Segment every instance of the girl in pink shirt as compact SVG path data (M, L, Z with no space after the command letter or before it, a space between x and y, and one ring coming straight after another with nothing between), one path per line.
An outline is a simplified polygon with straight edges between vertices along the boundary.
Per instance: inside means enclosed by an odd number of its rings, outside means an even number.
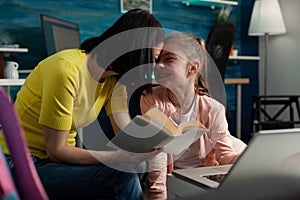
M225 115L225 109L223 105L211 97L206 82L203 77L199 72L204 70L207 59L205 47L203 40L187 34L179 33L174 33L166 38L165 42L154 71L156 80L159 86L151 88L151 91L141 97L141 109L143 114L154 106L164 112L177 125L183 121L198 120L209 130L180 155L168 155L165 153L161 153L149 162L149 171L146 183L150 195L150 199L166 199L166 175L171 172L174 168L192 168L204 166L211 166L229 164L234 163L240 154L240 152L235 152L232 146L232 140L228 129L228 125Z

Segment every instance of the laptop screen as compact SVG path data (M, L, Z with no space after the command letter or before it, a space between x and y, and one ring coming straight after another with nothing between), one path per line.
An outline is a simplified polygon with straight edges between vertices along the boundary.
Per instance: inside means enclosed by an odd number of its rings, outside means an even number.
M225 187L234 184L239 184L244 180L255 177L269 176L287 173L289 174L293 173L300 174L300 147L299 143L300 139L300 128L296 128L292 129L286 129L262 131L253 136L245 150L236 162L232 165L226 165L206 167L202 167L190 169L181 169L173 171L173 175L186 181L189 181L198 186L204 189ZM212 179L217 177L218 182ZM211 175L218 175L216 177Z
M281 174L288 174L296 172L297 174L300 170L300 147L299 143L300 139L300 128L295 128L291 129L282 129L263 131L256 133L250 141L246 149L230 170L227 175L224 179L221 185L230 184L242 181L247 179L250 177L269 176Z

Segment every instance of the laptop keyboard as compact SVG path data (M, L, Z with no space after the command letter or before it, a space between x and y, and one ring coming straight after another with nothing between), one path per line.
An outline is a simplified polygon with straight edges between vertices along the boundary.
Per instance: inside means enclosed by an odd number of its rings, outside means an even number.
M217 174L215 175L207 175L202 177L204 177L217 182L219 183L222 182L222 181L227 174Z

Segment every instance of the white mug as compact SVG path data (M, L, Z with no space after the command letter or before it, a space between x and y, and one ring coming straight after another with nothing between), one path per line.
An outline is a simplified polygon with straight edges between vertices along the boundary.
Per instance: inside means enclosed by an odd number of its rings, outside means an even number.
M18 79L19 77L18 69L19 65L17 62L12 61L8 61L7 60L6 65L4 72L4 77L8 79Z

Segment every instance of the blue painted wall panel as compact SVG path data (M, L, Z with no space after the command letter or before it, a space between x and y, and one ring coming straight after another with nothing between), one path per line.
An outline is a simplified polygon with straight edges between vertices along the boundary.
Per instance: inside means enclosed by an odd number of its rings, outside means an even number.
M2 0L0 3L0 42L3 43L8 39L10 43L18 43L22 47L30 48L28 53L10 54L4 59L15 60L20 63L20 69L32 69L39 61L45 57L45 47L43 39L40 18L41 13L45 14L76 23L79 25L81 41L99 35L117 20L122 14L120 11L120 0L92 0L87 2L80 0L65 1L43 0L9 0ZM189 33L202 37L206 39L210 29L214 26L220 8L212 9L209 7L191 6L187 6L181 3L181 0L153 0L153 14L161 23L166 28ZM243 47L241 41L241 0L238 0L239 5L233 7L229 20L233 21L236 25L237 29L236 38L234 43L240 47L241 52L250 52L247 50L243 51ZM235 90L233 86L226 86L226 92L229 105L231 110L235 111ZM242 72L239 63L228 67L225 77L240 77Z

